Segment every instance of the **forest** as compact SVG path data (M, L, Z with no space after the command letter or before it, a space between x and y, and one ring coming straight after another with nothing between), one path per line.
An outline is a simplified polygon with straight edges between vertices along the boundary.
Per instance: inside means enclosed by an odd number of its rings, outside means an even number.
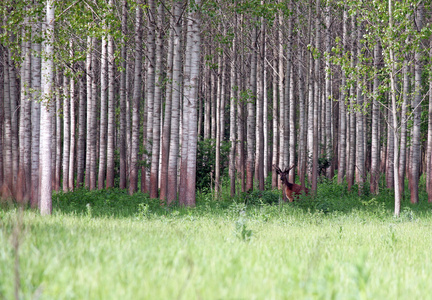
M166 1L88 0L47 2L10 0L2 2L0 93L1 112L0 181L2 198L12 197L17 203L27 203L47 214L52 210L52 191L71 191L83 187L91 190L117 187L133 194L139 190L167 204L196 205L196 189L211 189L217 196L223 182L229 182L231 197L238 193L264 189L266 178L271 175L271 187L281 186L272 164L283 169L294 166L288 180L310 188L313 195L323 178L346 185L347 189L377 194L383 189L394 189L395 215L399 215L401 199L409 198L412 204L427 200L419 198L419 186L425 188L432 202L432 121L430 7L428 1L294 1ZM427 184L419 185L422 177Z
M432 2L427 0L346 1L332 0L146 0L1 0L0 5L0 237L0 299L428 299L432 293L431 227L432 223Z

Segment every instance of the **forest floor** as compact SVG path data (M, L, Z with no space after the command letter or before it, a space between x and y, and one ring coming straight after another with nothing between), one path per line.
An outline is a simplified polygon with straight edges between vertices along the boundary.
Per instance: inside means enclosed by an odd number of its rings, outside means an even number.
M405 200L400 218L393 217L391 192L386 191L375 197L368 195L359 198L356 193L348 193L340 186L329 184L321 187L316 198L302 199L294 203L279 203L279 191L254 192L234 199L214 200L211 193L198 193L196 208L165 207L139 193L129 197L124 191L115 190L90 192L85 190L55 194L53 216L42 217L36 212L3 206L0 212L0 299L141 299L427 299L432 293L432 251L432 207L424 197L419 205L411 205Z

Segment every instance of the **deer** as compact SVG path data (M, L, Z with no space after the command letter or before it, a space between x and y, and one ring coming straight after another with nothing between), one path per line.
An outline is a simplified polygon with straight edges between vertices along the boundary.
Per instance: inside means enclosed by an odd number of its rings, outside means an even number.
M278 166L274 165L273 166L274 170L275 169L277 174L280 175L280 179L283 185L283 189L284 193L290 202L294 202L294 196L299 195L303 193L307 195L309 191L306 187L294 183L290 183L288 180L289 171L294 168L295 164L289 168L286 168L283 172Z

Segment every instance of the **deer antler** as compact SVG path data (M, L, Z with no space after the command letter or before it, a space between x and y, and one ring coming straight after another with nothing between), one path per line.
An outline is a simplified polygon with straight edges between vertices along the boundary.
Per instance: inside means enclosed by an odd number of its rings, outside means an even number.
M289 167L286 168L284 172L288 172L296 166L294 165L292 165L292 166L288 168Z
M274 170L275 169L277 174L281 174L282 172L280 168L274 164L273 165Z

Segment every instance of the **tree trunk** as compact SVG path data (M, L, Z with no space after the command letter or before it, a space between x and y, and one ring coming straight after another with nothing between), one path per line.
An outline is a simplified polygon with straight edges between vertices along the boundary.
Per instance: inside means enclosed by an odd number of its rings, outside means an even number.
M421 49L415 50L414 61L414 70L415 79L414 86L414 96L412 104L413 110L412 142L411 151L411 162L410 171L412 179L410 183L411 197L411 203L418 203L419 199L419 189L418 191L420 173L421 159L421 106L422 96L421 92L422 70L422 61L421 63L422 56ZM421 30L423 25L423 6L421 3L416 10L416 16L415 20L418 30Z
M175 21L173 29L174 33L173 58L172 93L171 129L170 136L170 143L168 163L167 192L167 203L171 204L177 200L177 175L178 163L179 141L180 112L182 77L181 79L182 57L182 45L181 41L182 33L182 20L181 13L183 5L183 0L175 1L174 14Z
M134 75L134 84L132 106L132 125L131 158L130 172L129 189L129 194L132 194L136 192L138 187L138 166L139 144L139 128L140 124L139 117L139 110L141 91L142 50L141 51L142 33L142 11L139 5L136 9L135 32L135 48L136 54L135 58Z
M77 179L76 185L79 189L83 186L84 180L85 158L86 130L86 109L85 84L85 76L81 76L79 80L79 100L78 123L78 129L77 162Z
M98 181L98 189L103 189L105 186L106 164L107 156L107 36L104 34L102 37L100 71L100 80L101 84L100 99L100 119L99 142L99 158ZM107 25L102 25L105 27Z
M31 51L32 55L31 60L31 77L32 99L32 109L31 116L32 130L31 128L32 136L31 145L32 151L31 166L32 170L31 179L32 177L31 190L31 207L34 208L38 207L39 203L39 164L40 142L40 104L39 102L41 94L41 60L40 56L41 50L41 44L34 41L40 37L41 32L40 29L41 22L35 22L32 27L32 40Z
M257 41L258 37L256 25L254 25L252 31L251 59L251 63L249 83L249 88L250 95L247 104L247 147L246 170L246 191L250 191L253 189L254 171L254 161L255 157L254 153L255 147L255 132L256 108L255 108L257 84Z
M237 74L236 66L237 60L237 36L235 32L232 42L231 58L230 73L230 138L230 142L229 165L230 189L230 196L234 198L236 191L236 169L235 164L236 142L236 115L237 117L236 108L236 101L238 101L238 95ZM234 16L234 27L237 28L237 13Z
M30 40L23 42L23 52L24 60L22 65L21 82L21 100L20 117L19 134L20 140L19 145L20 149L19 158L19 168L16 189L16 199L18 203L28 203L30 199L31 177L31 108L30 93L31 81L30 74L31 76ZM26 18L25 23L28 24L28 18Z
M127 185L127 142L127 133L129 129L127 125L129 117L129 112L127 109L127 97L126 99L127 88L126 81L127 67L126 58L127 60L126 49L126 42L125 37L127 33L127 0L122 0L122 30L123 38L121 49L121 64L122 70L120 74L120 130L119 134L120 136L119 140L120 158L120 181L119 185L120 189L125 189ZM113 63L113 68L114 66L114 60Z
M107 163L106 184L106 188L110 188L114 187L115 159L115 131L116 127L115 108L115 64L114 47L114 43L113 36L109 34L108 37L107 53L108 61L108 117L107 140ZM113 9L113 0L109 0L109 5L110 9ZM120 115L120 119L125 117Z
M156 52L155 79L153 111L152 140L151 162L150 179L150 198L158 198L158 188L160 153L161 117L162 90L164 82L162 66L163 58L163 46L164 32L162 28L163 27L164 11L164 4L162 0L158 7L157 34L158 34L156 42Z
M42 215L52 214L52 195L51 180L52 172L51 149L51 140L52 136L51 129L52 115L49 110L49 100L52 95L53 81L53 60L52 58L54 45L54 4L52 0L48 0L47 3L46 17L47 17L46 39L44 47L45 56L42 70L43 86L43 93L41 109L40 124L40 180L41 178L40 185L41 195L39 208Z
M75 151L75 131L76 127L75 120L75 80L73 76L70 79L70 135L70 144L69 159L69 163L68 172L69 170L68 179L68 188L71 192L74 188L74 173Z
M156 29L155 25L156 9L156 5L154 0L148 0L148 15L147 56L147 97L146 101L147 119L146 121L147 125L144 158L145 163L151 163L153 133L153 125L155 93L156 72L158 71L156 68L156 43L155 39ZM149 192L149 180L146 168L143 168L141 183L141 191L145 192Z
M373 85L373 92L372 115L372 122L371 145L371 159L370 182L370 190L372 194L378 194L380 170L379 169L380 140L379 130L379 125L380 119L378 98L379 96L379 79L377 73L374 78ZM379 60L380 47L378 43L374 48L374 66L378 72Z
M64 192L68 192L68 186L69 164L70 138L70 119L69 112L70 108L69 89L69 81L66 75L64 73L63 78L63 93L62 97L63 101L63 150L62 159L63 157L62 166L62 188Z
M181 205L190 206L195 206L196 170L197 133L196 123L197 121L197 101L199 73L200 53L201 44L200 43L200 22L199 11L196 11L189 16L188 26L187 43L186 48L191 55L187 55L190 59L186 59L185 86L185 96L183 118L186 130L182 135L188 139L183 139L182 147L186 147L187 151L187 156L182 156L182 160L186 160L184 165L182 161L182 170L186 180L186 185L184 190L184 194L180 194L179 201ZM199 8L200 0L198 0L195 3Z

